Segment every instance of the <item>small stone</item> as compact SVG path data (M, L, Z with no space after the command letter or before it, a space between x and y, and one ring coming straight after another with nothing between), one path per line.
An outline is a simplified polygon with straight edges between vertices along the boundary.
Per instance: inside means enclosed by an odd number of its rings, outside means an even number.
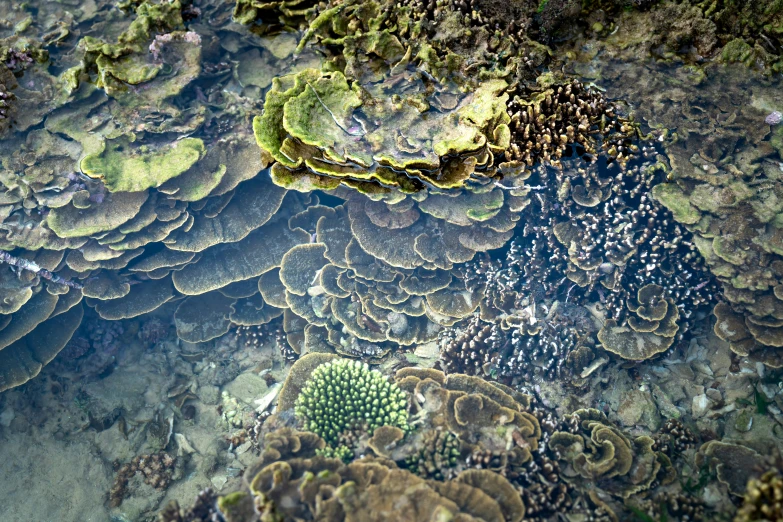
M652 431L657 431L661 423L661 419L655 403L652 398L650 392L645 389L630 390L624 399L620 404L617 411L618 418L623 425L628 427L639 425L647 427Z
M742 432L746 432L750 431L753 423L753 417L751 411L747 409L743 409L745 410L740 411L735 420L735 430Z
M15 414L12 408L8 407L0 413L0 424L6 428L10 426L12 421L14 420Z
M211 481L216 491L220 491L227 482L228 480L227 476L222 474L212 476Z
M708 483L704 488L701 497L703 501L707 506L714 507L719 505L722 501L724 497L720 489L720 485L716 482Z
M433 358L437 359L440 354L440 347L437 342L433 341L422 345L418 345L414 351L414 354L419 357L426 358Z
M693 397L692 404L692 413L694 417L700 417L704 416L709 409L711 405L711 401L706 394L701 394Z
M240 455L246 452L252 448L253 442L251 441L246 441L246 442L242 444L235 449L235 454Z
M246 372L236 377L235 379L224 386L224 398L229 396L249 405L253 403L258 398L264 395L268 391L268 386L264 378L252 372Z
M196 451L189 442L184 435L179 433L174 433L174 439L177 444L177 456L180 457L191 454L196 453Z
M205 404L210 405L214 405L218 403L220 399L220 392L219 388L210 385L206 385L201 387L198 391L198 395L201 401Z
M652 384L652 396L656 403L661 414L666 418L670 418L679 419L682 414L662 388L655 384Z
M719 390L713 388L709 388L704 392L710 400L714 403L719 405L723 402L723 398Z
M778 111L772 111L765 119L765 123L772 126L780 124L783 119L783 114Z
M692 368L696 371L705 375L711 377L713 376L713 372L709 365L703 361L695 360L691 362Z

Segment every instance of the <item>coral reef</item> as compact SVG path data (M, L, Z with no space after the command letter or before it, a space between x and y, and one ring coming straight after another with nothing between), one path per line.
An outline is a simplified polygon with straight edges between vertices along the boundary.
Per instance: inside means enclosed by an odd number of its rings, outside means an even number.
M251 78L242 61L237 74L245 95L227 100L226 54L211 48L205 35L187 29L200 11L179 2L160 4L146 1L126 5L133 19L112 41L86 36L79 43L83 63L62 73L69 81L64 96L76 97L83 78L92 75L105 96L85 91L75 103L40 117L44 123L3 164L10 213L4 220L5 248L53 254L47 270L62 279L9 282L9 314L42 288L72 281L69 304L80 297L104 319L134 318L176 301L176 336L190 343L210 341L237 327L258 327L282 315L290 359L302 351L327 350L373 362L396 348L434 340L439 331L471 316L479 308L484 284L454 269L508 242L521 222L524 240L547 236L541 255L562 260L547 264L546 286L562 273L582 289L582 305L595 301L607 287L606 316L621 330L631 324L624 302L646 285L657 283L676 304L659 332L622 332L605 325L604 348L633 360L663 351L687 329L687 319L712 289L689 275L662 283L679 266L699 268L689 240L663 240L683 234L646 195L662 174L647 159L655 152L635 144L639 128L597 89L573 79L534 70L548 59L541 46L516 30L506 37L494 27L505 16L484 5L427 5L348 2L338 5L238 2L233 17L256 28L272 56L283 58L299 52L305 66L275 70L267 80ZM512 333L512 374L528 378L534 371L520 355L528 352L548 377L560 374L569 355L594 341L572 335L566 325L543 329L535 341L531 329ZM278 24L304 24L308 27L300 42L265 35ZM617 345L642 337L652 348L641 353L626 353ZM245 47L240 54L250 67L261 51ZM505 325L521 321L519 314L501 307L493 314L508 314ZM322 64L305 58L313 47L326 53ZM549 297L571 296L563 281ZM316 188L328 194L329 206L310 193ZM227 105L219 117L204 102ZM595 232L610 222L616 231L602 235ZM527 23L520 5L520 30ZM25 171L24 183L11 172ZM253 115L253 137L246 123ZM602 169L619 169L607 178ZM268 167L272 178L257 174Z
M775 514L780 476L760 474L772 465L781 425L780 372L783 362L782 126L783 6L779 0L739 3L726 0L301 0L29 2L0 9L0 392L21 386L15 399L50 389L59 437L100 433L93 445L123 444L120 465L109 503L117 509L130 489L163 490L176 478L174 456L153 452L176 446L177 462L207 476L220 494L205 489L191 511L172 503L160 520L458 520L471 521L622 520L638 512L656 518L705 519L729 512L748 487L740 520ZM120 366L130 344L143 367L172 379L159 390L128 374L115 400L94 401L95 393ZM27 435L37 427L1 401L0 430ZM217 430L216 450L178 431L201 422ZM71 422L69 405L84 414ZM49 374L27 385L49 364Z
M652 68L649 83L643 87L623 83L633 67L633 78L640 70L631 66L622 66L610 73L617 95L641 98L650 95L654 105L667 108L658 112L649 111L648 105L638 108L637 113L652 125L669 129L673 139L665 141L668 181L652 187L652 199L669 210L674 221L693 235L688 241L697 249L701 265L711 272L718 285L696 283L682 289L680 294L697 289L707 301L715 304L716 334L729 343L737 355L777 367L781 365L777 347L778 298L774 292L780 281L776 223L780 153L777 137L779 127L771 127L763 120L779 102L776 87L760 89L752 99L743 88L747 81L736 67L713 69L692 75L681 69L671 78L662 69ZM695 108L707 100L727 108L726 119L694 114ZM676 96L679 101L667 105L672 99L668 86L687 77L694 82L679 83L683 88ZM731 92L725 91L725 82L732 82ZM716 303L721 298L726 302Z
M404 391L412 422L408 436L395 426L383 425L335 450L316 433L288 428L290 413L305 395L312 377L341 363L361 367L327 354L308 354L299 359L279 398L277 411L263 422L263 447L260 460L246 472L244 489L218 500L219 507L238 501L256 505L261 512L280 519L352 520L370 511L389 520L427 520L436 512L459 514L467 520L551 520L559 514L578 514L591 520L617 520L614 509L623 509L623 502L635 493L650 491L655 502L637 508L657 514L664 504L669 515L695 520L709 512L699 500L661 488L675 485L676 473L668 456L653 450L654 440L647 436L632 437L597 410L581 410L561 418L533 403L534 399L505 386L461 373L448 375L433 369L405 368L396 371L393 381ZM684 434L681 426L670 422L664 432ZM494 504L466 486L480 489ZM418 511L406 511L411 501L418 506ZM447 492L459 491L461 500ZM716 457L721 451L706 451ZM403 499L414 494L418 500ZM482 504L483 513L474 510Z

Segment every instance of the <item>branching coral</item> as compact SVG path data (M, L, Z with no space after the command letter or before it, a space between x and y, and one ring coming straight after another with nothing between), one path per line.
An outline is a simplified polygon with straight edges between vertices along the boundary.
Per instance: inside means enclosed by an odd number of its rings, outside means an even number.
M783 517L783 479L778 472L769 471L760 478L750 480L747 486L747 490L743 498L743 503L734 519L735 522L748 522L754 520L777 520Z
M295 411L298 418L308 430L321 436L330 444L335 444L342 433L352 428L358 423L366 423L366 432L370 434L381 426L395 426L404 430L408 430L406 394L395 385L384 378L381 373L358 361L339 360L332 362L328 362L316 368L302 390L296 401Z

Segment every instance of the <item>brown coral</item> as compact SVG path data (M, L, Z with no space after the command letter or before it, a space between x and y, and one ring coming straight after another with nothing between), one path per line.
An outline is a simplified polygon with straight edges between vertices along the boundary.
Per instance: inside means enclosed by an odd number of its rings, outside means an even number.
M175 464L175 459L166 453L161 452L156 454L142 455L135 457L128 463L121 466L117 469L115 480L110 492L110 506L115 507L120 505L124 499L129 482L135 475L140 475L145 484L159 490L167 489L172 480Z
M654 440L643 435L632 440L610 422L603 413L593 409L575 411L573 418L579 423L573 433L569 431L558 431L552 434L548 447L557 454L559 459L568 466L564 471L564 475L579 480L587 480L599 485L604 490L626 499L636 493L649 489L662 470L662 465L652 448Z

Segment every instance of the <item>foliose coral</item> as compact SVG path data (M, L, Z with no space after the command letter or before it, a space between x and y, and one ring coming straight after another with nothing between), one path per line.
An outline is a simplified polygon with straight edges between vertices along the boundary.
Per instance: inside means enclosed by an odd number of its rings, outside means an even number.
M602 489L624 498L649 489L655 480L671 481L672 466L667 457L662 458L652 449L654 442L650 437L642 436L631 439L609 421L603 413L593 409L575 411L573 416L577 423L572 430L553 432L548 446L557 453L559 459L568 465L568 469L564 470L565 475L578 480L587 480L601 485Z

